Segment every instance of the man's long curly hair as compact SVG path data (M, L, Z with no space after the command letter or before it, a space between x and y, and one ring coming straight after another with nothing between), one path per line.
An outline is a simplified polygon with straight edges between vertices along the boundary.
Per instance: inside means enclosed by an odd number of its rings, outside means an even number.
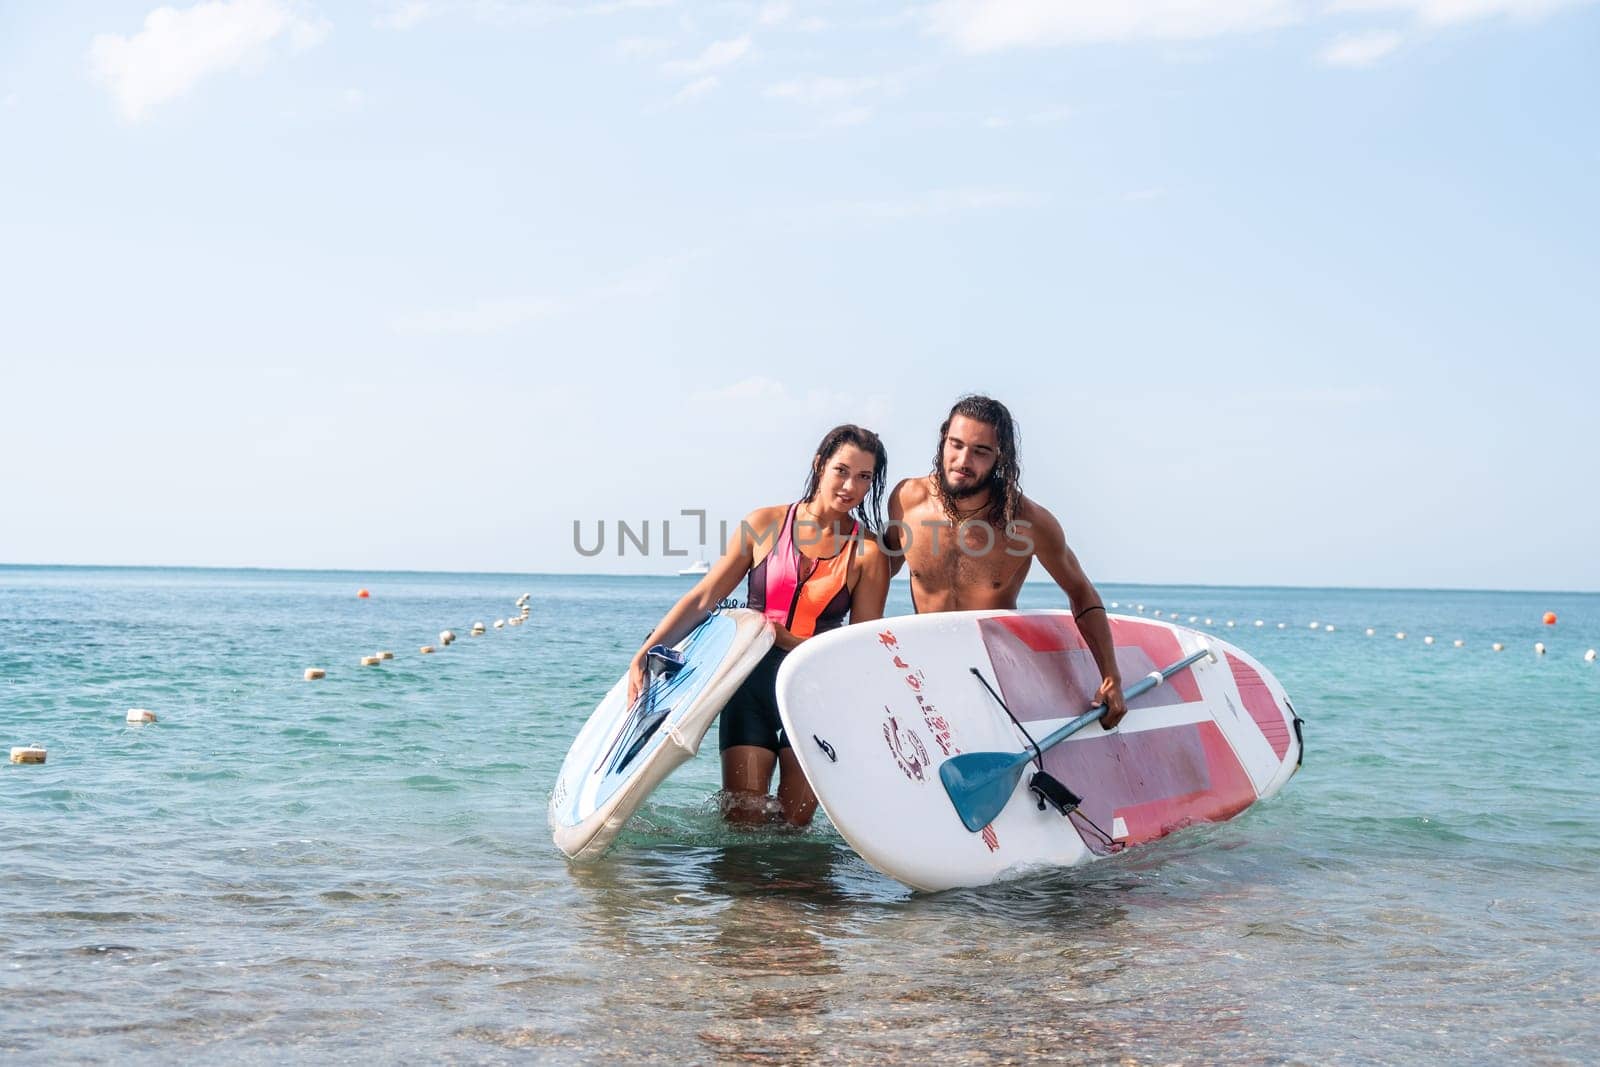
M954 523L961 521L956 499L947 493L943 469L943 450L951 423L955 417L961 416L993 426L997 435L998 456L985 485L991 494L989 504L982 518L1003 531L1014 521L1022 499L1020 484L1019 431L1005 404L984 395L970 394L958 399L941 426L933 467L935 491L948 518Z
M818 445L813 459L808 483L801 500L811 501L818 491L823 468L839 448L846 445L853 445L875 456L875 464L868 493L853 514L867 532L874 534L883 529L882 509L886 483L888 463L886 449L878 435L868 429L852 424L844 424L831 429Z

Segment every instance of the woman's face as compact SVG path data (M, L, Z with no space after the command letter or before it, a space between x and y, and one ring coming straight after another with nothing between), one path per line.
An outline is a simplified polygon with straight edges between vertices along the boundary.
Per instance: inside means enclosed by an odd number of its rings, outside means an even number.
M875 472L876 458L874 454L852 444L842 445L823 461L816 496L814 502L847 513L860 505L869 492Z

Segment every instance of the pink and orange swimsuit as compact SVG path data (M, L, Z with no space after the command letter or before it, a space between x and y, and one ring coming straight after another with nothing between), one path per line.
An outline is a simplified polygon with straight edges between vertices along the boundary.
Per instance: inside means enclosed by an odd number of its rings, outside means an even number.
M841 627L850 613L851 599L848 577L857 546L859 525L854 522L848 536L848 545L827 558L813 560L802 553L794 542L793 529L798 505L790 505L773 549L750 571L747 582L747 607L761 612L776 625L786 626L796 637L809 637ZM719 719L719 748L724 751L736 745L752 745L777 751L790 746L783 732L775 698L775 678L787 651L774 647L760 662L726 704Z

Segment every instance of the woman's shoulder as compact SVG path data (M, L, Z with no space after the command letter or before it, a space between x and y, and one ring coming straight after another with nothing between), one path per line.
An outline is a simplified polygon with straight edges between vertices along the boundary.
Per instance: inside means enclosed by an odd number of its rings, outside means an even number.
M778 534L788 512L790 505L786 504L774 505L758 507L749 512L742 520L740 534L757 542L765 541L770 543Z

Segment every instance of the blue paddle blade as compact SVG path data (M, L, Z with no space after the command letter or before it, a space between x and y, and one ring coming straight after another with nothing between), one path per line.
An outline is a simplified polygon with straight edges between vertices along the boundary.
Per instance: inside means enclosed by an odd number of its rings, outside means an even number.
M1031 758L1028 754L993 752L978 752L957 755L945 761L939 768L940 778L960 818L969 831L978 832L994 820L1009 802L1021 777L1021 771Z

